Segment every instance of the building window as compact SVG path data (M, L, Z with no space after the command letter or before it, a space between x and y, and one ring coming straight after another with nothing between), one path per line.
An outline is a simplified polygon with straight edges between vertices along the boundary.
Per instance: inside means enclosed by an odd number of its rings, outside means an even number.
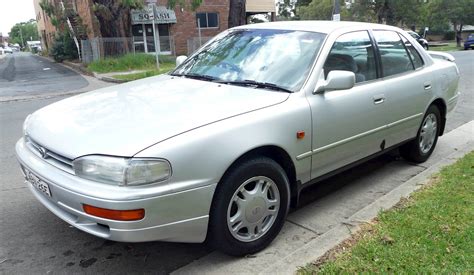
M218 28L219 24L218 15L217 13L196 13L197 22L199 22L200 27L203 28Z

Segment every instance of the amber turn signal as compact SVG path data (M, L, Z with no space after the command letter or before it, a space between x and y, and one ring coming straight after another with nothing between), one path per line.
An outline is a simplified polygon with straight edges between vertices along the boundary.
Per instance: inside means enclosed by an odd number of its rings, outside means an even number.
M303 139L305 136L305 132L303 131L298 131L297 134L297 139Z
M126 221L134 221L143 219L145 214L145 209L123 210L116 210L101 208L85 204L83 206L84 211L88 214L94 216L113 220Z

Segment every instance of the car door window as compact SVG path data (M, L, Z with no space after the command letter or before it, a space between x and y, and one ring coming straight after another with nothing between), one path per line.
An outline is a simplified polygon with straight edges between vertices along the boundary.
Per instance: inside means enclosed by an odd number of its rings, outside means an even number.
M417 68L423 67L424 63L419 53L408 39L402 35L400 35L406 48L407 49L411 59L416 70Z
M354 72L356 78L356 82L362 82L375 79L377 78L375 58L374 50L369 36L367 31L359 31L357 32L353 32L342 35L336 40L325 62L324 69L325 77L327 77L328 73L333 70L344 70Z
M410 58L400 37L397 32L391 31L374 31L374 36L380 53L383 73L383 76L386 77L394 75L403 73L414 70L414 68Z

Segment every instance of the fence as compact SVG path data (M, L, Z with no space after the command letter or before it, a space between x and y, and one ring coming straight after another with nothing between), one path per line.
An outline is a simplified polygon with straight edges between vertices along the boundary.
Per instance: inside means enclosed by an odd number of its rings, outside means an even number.
M187 40L187 44L188 56L189 56L198 49L204 44L214 37L204 37L198 38L200 37L193 37Z
M151 53L155 53L155 47L153 39L148 37L144 41L143 37L116 37L112 38L95 38L87 40L81 40L81 49L82 61L87 64L97 60L113 57L116 57L131 53L137 53L142 52ZM174 40L172 36L160 36L159 40L160 42L160 54L174 54L175 52Z

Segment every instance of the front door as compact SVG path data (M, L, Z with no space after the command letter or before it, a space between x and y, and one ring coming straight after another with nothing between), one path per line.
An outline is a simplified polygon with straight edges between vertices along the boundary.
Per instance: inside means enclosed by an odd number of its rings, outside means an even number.
M380 151L386 134L385 129L386 116L385 112L384 85L377 77L377 70L374 47L367 31L345 33L339 37L334 44L324 66L325 77L331 70L345 70L354 72L356 79L356 85L352 88L347 90L327 91L323 93L308 96L308 100L311 106L313 135L312 146L312 170L311 177L316 178L336 169Z

